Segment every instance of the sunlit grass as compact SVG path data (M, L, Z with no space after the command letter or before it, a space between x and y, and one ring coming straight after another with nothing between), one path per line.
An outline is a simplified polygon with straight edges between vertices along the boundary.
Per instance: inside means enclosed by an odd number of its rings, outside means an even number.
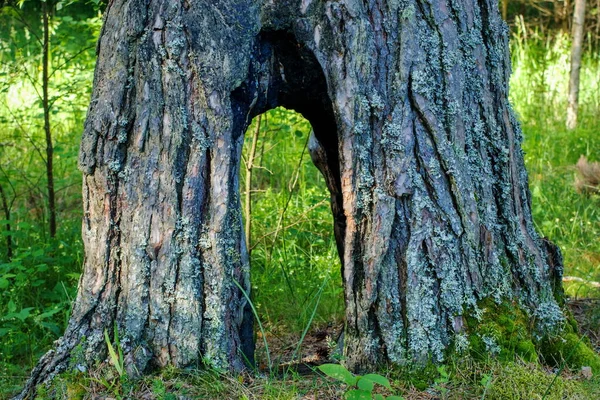
M523 144L526 164L529 174L534 220L539 231L560 246L565 260L565 274L575 276L588 281L600 281L600 200L599 196L580 194L574 188L575 164L582 154L592 161L600 160L600 65L598 54L587 54L583 63L581 83L579 125L574 131L567 131L565 127L569 65L569 42L567 36L559 34L551 40L531 39L526 41L517 34L512 43L513 65L514 71L511 82L511 96L512 102L521 119L525 140ZM599 292L583 282L567 283L567 294L574 296L599 296Z

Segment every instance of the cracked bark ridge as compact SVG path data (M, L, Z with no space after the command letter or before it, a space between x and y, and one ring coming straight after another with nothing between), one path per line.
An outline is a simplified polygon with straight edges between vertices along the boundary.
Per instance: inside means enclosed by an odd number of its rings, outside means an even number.
M108 6L99 43L93 94L81 144L80 167L83 172L85 264L72 316L65 335L35 369L21 397L69 366L91 366L106 354L103 332L117 326L129 373L135 374L170 365L182 367L204 364L238 371L253 360L252 316L237 284L250 291L250 274L239 199L239 165L244 133L252 117L279 105L301 112L314 127L310 155L325 177L331 194L336 239L343 265L346 310L345 363L354 370L369 369L382 362L407 363L442 360L455 335L465 332L464 316L477 313L479 299L515 300L535 318L542 333L563 318L552 292L563 268L559 252L540 238L533 227L527 179L521 148L522 134L508 100L509 57L507 28L499 16L497 0L213 0L209 1L113 0Z

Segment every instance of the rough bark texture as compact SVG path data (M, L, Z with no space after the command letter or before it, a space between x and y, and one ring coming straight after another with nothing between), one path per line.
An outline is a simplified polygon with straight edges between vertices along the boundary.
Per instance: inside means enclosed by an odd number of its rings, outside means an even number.
M541 333L560 322L562 314L553 296L553 284L560 281L560 253L539 238L532 223L527 177L520 147L522 135L506 96L510 70L507 31L494 0L343 0L261 1L253 0L169 1L115 0L109 3L101 36L93 96L82 140L80 165L83 172L85 267L69 327L55 350L41 360L28 385L40 383L70 364L89 364L105 353L103 331L117 325L129 373L172 364L180 367L205 363L238 371L253 355L252 320L243 296L234 281L249 291L249 267L241 215L238 180L243 135L252 117L279 105L301 112L315 129L310 147L313 160L325 176L331 194L336 238L343 265L346 311L345 362L351 369L369 369L382 362L405 363L443 360L445 350L457 336L465 335L465 317L479 314L478 300L515 301L534 318Z
M567 118L566 123L567 129L575 129L577 126L577 122L579 99L580 75L583 48L584 32L585 16L586 0L575 0L575 6L573 18L572 37L570 76L569 80Z

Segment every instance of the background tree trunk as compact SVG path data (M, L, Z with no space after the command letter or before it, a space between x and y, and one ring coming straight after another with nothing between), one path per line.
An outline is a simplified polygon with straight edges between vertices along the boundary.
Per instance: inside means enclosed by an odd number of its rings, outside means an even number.
M44 120L44 128L46 144L46 165L47 187L49 218L49 231L52 238L56 237L56 211L55 198L53 156L54 151L53 144L50 121L49 85L49 69L50 63L49 59L50 51L50 28L49 24L51 8L50 0L46 0L41 3L42 7L43 32L42 55L42 101Z
M5 231L4 235L6 239L6 259L9 263L11 261L13 254L13 248L11 228L11 202L8 201L6 194L1 183L0 184L0 199L2 203L2 207L4 214L4 218L6 222L4 224Z
M108 5L100 43L93 95L81 145L80 166L83 173L85 266L69 327L55 350L41 360L24 392L71 364L90 364L106 351L102 332L116 324L129 373L172 364L179 367L205 363L238 371L253 357L252 320L245 299L235 282L250 291L249 267L239 197L239 169L243 135L253 116L280 105L301 112L312 124L311 156L325 176L331 195L336 239L343 265L346 310L345 365L356 370L369 369L382 362L407 363L440 360L457 335L469 335L466 317L480 315L481 300L507 301L527 311L543 334L563 318L553 295L553 284L560 280L560 254L539 238L532 223L528 185L520 145L523 135L508 102L509 59L507 30L495 0L321 1L169 1L115 0ZM79 344L76 358L70 354Z
M257 116L256 128L253 134L251 147L245 167L246 172L245 181L245 205L244 209L245 227L245 239L246 239L248 255L250 256L252 248L251 231L252 188L252 178L257 148L258 139L261 128L261 115Z
M571 23L571 18L570 18L572 7L572 0L566 0L564 1L563 10L563 18L562 18L564 25L563 29L568 32L569 26L570 21Z
M585 16L586 0L575 0L575 8L573 18L572 36L571 63L569 83L568 104L566 125L568 130L577 128L577 121L579 98L579 90L581 63L583 48L584 32Z
M501 0L501 10L502 19L505 21L507 21L508 17L508 8L509 0Z

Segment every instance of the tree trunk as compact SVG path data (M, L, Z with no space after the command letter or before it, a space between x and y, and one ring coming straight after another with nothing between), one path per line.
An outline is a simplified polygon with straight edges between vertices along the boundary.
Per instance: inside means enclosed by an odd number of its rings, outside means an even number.
M571 21L570 17L572 8L572 4L571 0L565 0L564 2L562 14L563 14L563 19L562 17L563 23L563 30L568 31L570 26L569 25Z
M583 50L584 31L586 0L575 0L575 9L573 18L572 37L571 62L569 84L567 116L566 125L568 129L575 129L577 125L579 98L580 75L582 54Z
M247 302L235 282L249 292L250 278L239 192L239 167L244 133L254 116L279 105L301 112L314 129L309 152L325 176L331 195L336 239L343 266L346 311L345 364L354 370L369 369L383 362L403 363L440 361L456 337L470 334L466 318L481 315L480 305L488 298L517 305L534 318L542 334L563 317L552 293L562 268L558 251L538 237L532 222L527 176L520 147L522 133L506 96L510 71L507 30L500 17L497 1L456 0L358 1L167 1L115 0L109 3L101 36L93 94L81 146L80 166L83 173L85 266L71 320L56 349L41 360L24 393L69 365L90 364L106 353L103 332L117 326L129 373L170 364L180 367L202 363L233 370L244 369L245 359L253 361L253 323ZM80 344L76 358L70 351Z

